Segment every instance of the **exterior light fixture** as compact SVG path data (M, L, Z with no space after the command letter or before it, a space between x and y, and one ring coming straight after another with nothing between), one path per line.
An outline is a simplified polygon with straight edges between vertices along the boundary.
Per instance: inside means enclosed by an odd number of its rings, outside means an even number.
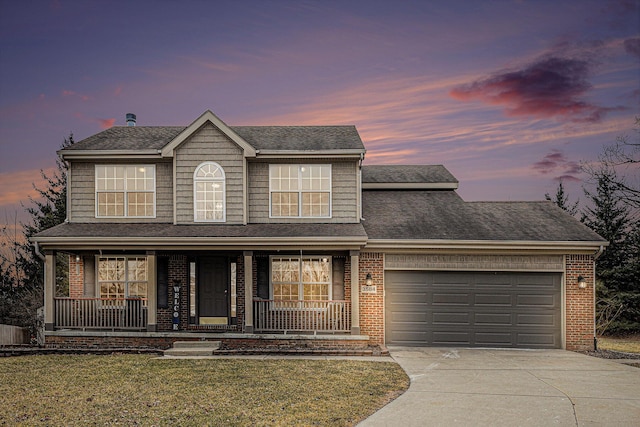
M578 275L578 285L580 289L584 289L587 288L587 283L584 277L580 275L579 277Z
M373 281L370 273L367 273L365 282L366 286L372 286Z
M76 263L79 263L81 258L80 259L80 255L76 255L75 258Z

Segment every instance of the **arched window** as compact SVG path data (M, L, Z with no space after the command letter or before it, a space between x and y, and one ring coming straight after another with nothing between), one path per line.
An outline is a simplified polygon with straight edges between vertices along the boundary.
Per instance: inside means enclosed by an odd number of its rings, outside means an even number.
M199 165L194 172L194 222L225 222L225 175L224 171L220 165L214 162L206 162Z

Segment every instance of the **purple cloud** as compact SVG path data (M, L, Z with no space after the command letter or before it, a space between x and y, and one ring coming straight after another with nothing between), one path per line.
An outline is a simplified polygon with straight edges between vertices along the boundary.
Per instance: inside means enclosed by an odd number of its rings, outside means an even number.
M565 153L557 149L552 149L549 153L544 156L543 159L533 164L532 168L542 174L555 174L560 173L559 176L554 177L554 180L561 181L581 181L577 176L581 171L581 167L579 163L575 161L569 160Z
M626 52L633 56L638 57L640 60L640 38L631 38L633 39L628 39L624 41L623 45Z
M464 101L479 100L494 105L504 106L507 116L530 116L542 118L554 117L573 122L599 122L607 112L620 109L620 107L610 108L598 106L585 100L585 95L593 88L588 79L591 74L592 62L586 60L553 56L545 56L519 70L503 70L492 76L453 88L449 93L453 98Z

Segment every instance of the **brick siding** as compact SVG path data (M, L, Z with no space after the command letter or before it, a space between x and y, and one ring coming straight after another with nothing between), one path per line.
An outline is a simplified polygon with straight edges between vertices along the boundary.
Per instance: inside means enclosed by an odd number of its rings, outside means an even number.
M594 294L595 290L593 272L594 274L594 258L590 255L566 255L566 275L565 280L566 294L566 307L565 311L566 327L566 349L575 351L592 350L594 346ZM578 276L583 276L587 283L587 289L580 289L578 285Z
M360 266L359 273L359 282L361 286L365 284L367 274L371 274L373 280L372 285L376 286L376 293L360 293L360 323L361 333L369 336L371 344L384 344L384 254L380 253L371 253L367 252L360 254L359 262Z

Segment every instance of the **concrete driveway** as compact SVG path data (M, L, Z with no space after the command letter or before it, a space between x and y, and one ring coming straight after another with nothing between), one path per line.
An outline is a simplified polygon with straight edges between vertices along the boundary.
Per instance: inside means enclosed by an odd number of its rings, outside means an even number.
M618 426L640 426L640 369L606 360L561 350L515 350L416 348L390 348L392 356L411 378L410 388L400 397L361 423L360 426L448 426L453 425L476 426L588 426L595 425Z

